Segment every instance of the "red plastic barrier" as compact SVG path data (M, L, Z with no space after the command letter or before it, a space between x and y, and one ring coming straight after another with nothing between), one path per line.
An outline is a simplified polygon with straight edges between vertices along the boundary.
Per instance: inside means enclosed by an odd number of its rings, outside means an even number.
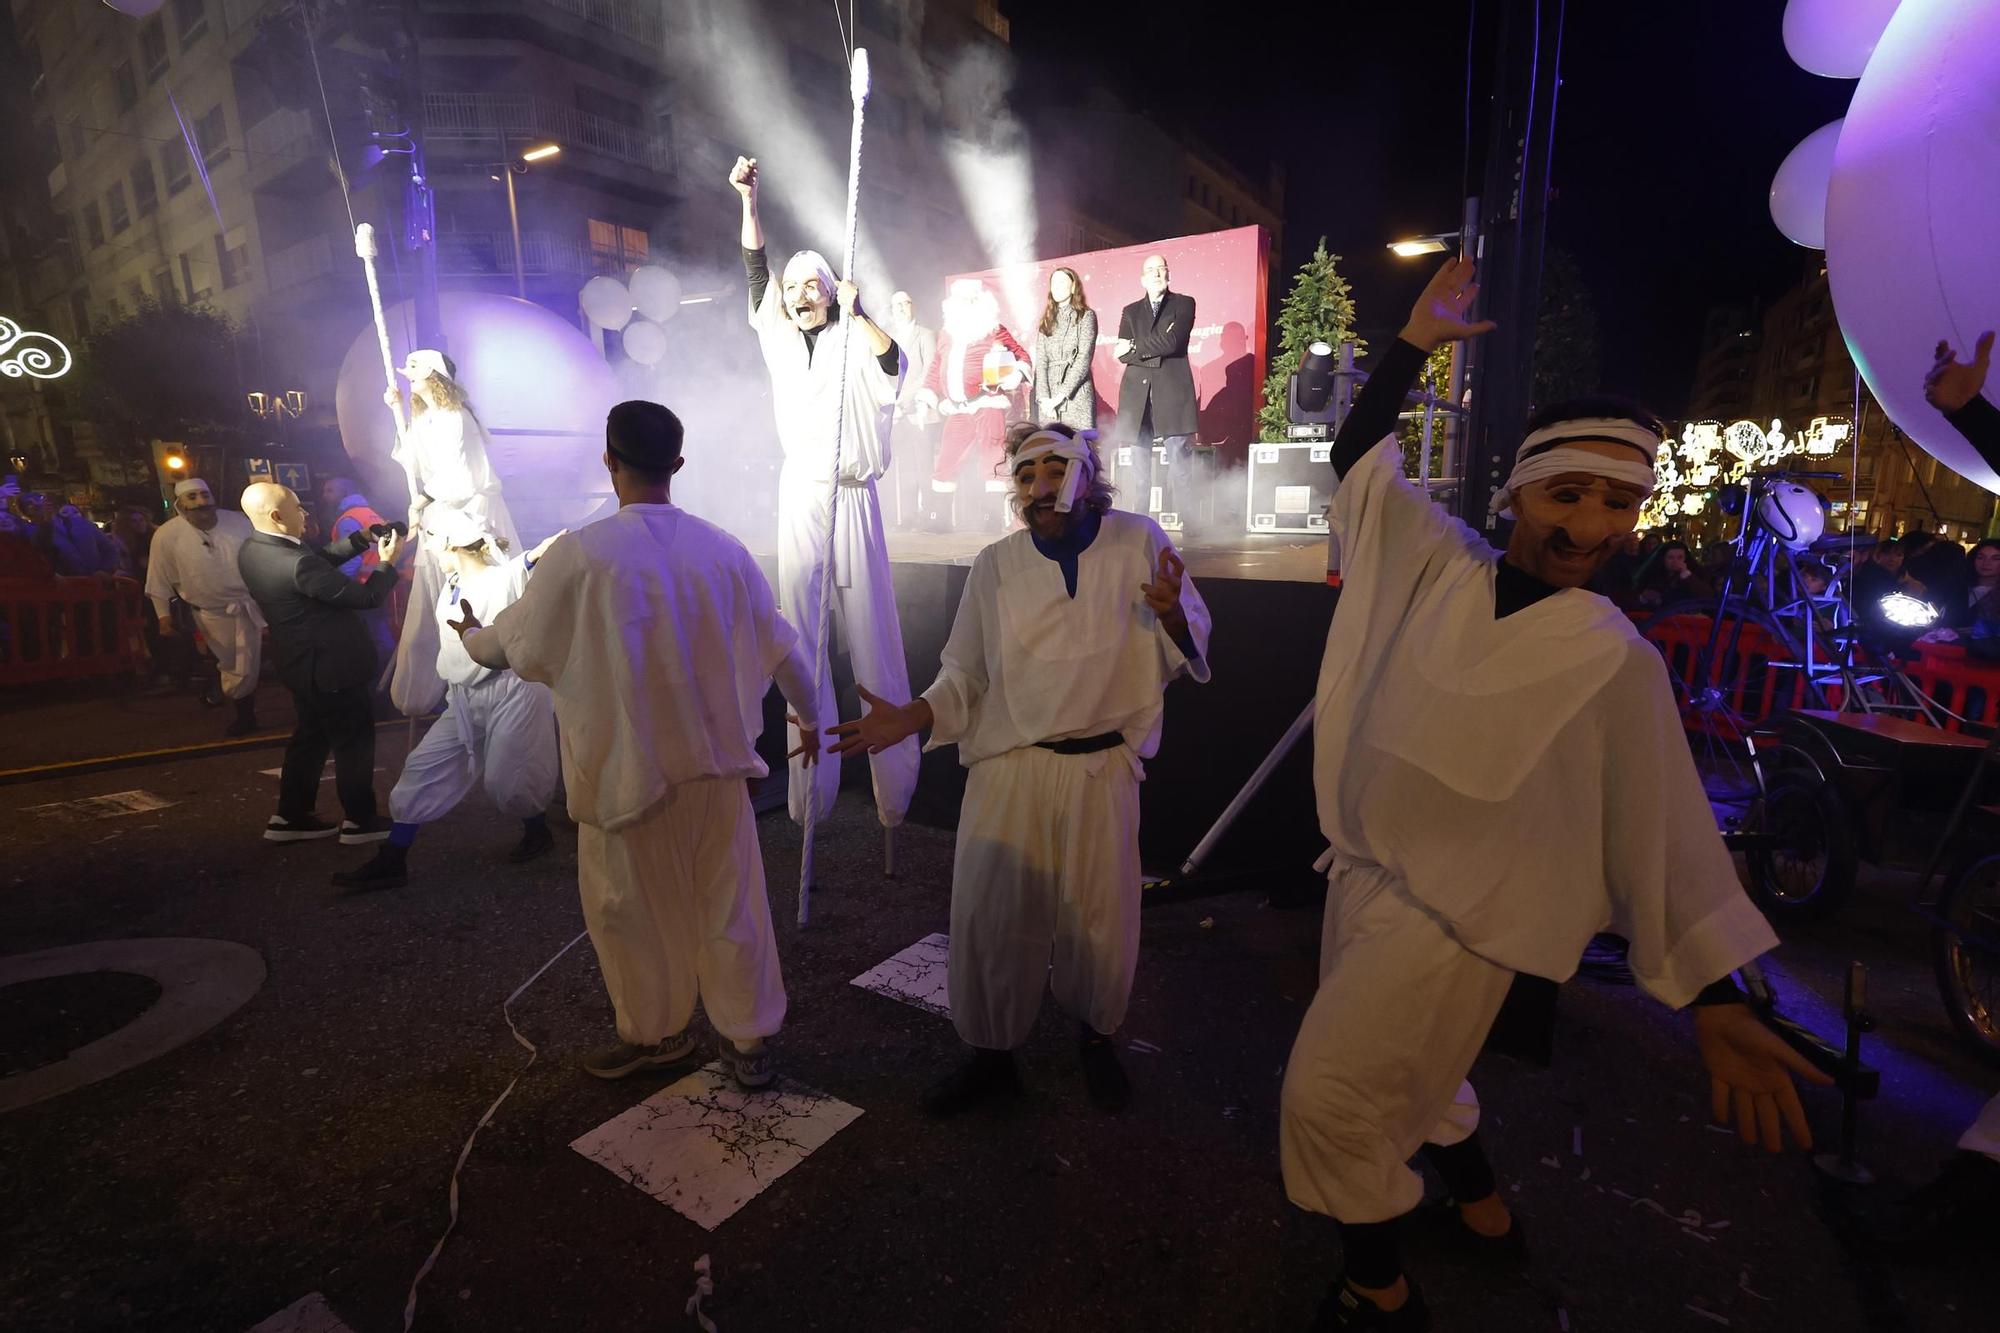
M1970 722L1989 726L2000 725L2000 665L1972 659L1963 645L1947 643L1921 643L1915 646L1914 659L1905 664L1905 672L1931 700ZM1946 731L1963 731L1959 717L1946 716L1942 722Z
M119 575L108 582L94 578L0 579L0 686L115 675L138 670L145 659L144 621L148 613L142 589L132 580Z
M1698 665L1708 648L1714 622L1706 615L1678 615L1666 618L1634 616L1646 638L1661 651L1671 674L1686 687L1685 696L1699 695L1710 689L1718 691L1725 708L1697 710L1683 705L1683 721L1691 728L1713 733L1730 740L1742 740L1744 729L1739 722L1760 723L1779 711L1805 707L1808 702L1806 673L1795 666L1793 652L1760 624L1746 621L1735 632L1725 631L1705 681L1697 679ZM1842 692L1838 684L1822 684L1829 707L1839 708ZM1832 662L1830 655L1821 648L1817 660Z

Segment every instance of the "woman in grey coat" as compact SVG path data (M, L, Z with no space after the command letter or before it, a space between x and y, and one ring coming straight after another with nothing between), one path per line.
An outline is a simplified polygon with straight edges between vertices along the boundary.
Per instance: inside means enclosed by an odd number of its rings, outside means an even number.
M1097 317L1086 301L1080 279L1072 268L1058 267L1051 276L1048 299L1033 350L1033 394L1037 422L1055 421L1078 430L1096 429L1096 402L1091 365L1097 338Z

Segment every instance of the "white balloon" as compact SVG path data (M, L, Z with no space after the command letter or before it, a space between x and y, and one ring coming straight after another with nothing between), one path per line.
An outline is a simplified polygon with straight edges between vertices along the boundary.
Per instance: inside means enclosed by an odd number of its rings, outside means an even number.
M1950 469L1999 494L2000 478L1925 399L1921 388L1937 341L1948 340L1964 360L1981 331L2000 328L2000 245L1994 244L2000 209L2000 11L2000 4L1971 4L1958 0L1905 0L1882 37L1855 93L1836 152L1825 218L1829 277L1839 322L1856 364L1890 419Z
M1789 0L1782 21L1783 43L1796 64L1809 72L1831 78L1859 79L1901 0Z
M648 366L657 364L665 355L667 348L666 334L659 324L643 319L632 320L623 333L623 344L626 355L633 361Z
M1770 212L1779 230L1790 240L1809 249L1824 249L1826 205L1836 146L1844 123L1837 119L1812 132L1787 155L1775 173L1769 196Z
M576 527L604 504L610 486L601 464L605 413L625 395L595 344L572 323L545 307L507 295L446 290L439 297L441 323L473 412L490 433L489 455L523 539L531 544L563 527ZM383 403L384 376L375 326L365 319L359 323L340 366L333 398L342 444L378 508L388 512L404 493L405 476L389 455L394 442L392 416ZM406 301L385 310L395 363L400 365L413 346L414 308Z
M592 278L582 288L579 299L585 313L594 324L607 330L616 331L623 329L633 316L633 303L631 295L624 284L615 278L600 275Z
M166 0L103 0L108 6L119 12L132 17L141 18L149 16L162 8Z
M670 271L656 266L644 266L635 270L628 280L633 302L640 314L656 322L665 323L680 313L681 285L677 277Z

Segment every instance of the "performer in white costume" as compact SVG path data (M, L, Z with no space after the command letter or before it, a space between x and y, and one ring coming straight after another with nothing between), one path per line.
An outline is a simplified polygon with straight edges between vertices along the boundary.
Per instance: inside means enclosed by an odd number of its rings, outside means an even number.
M447 688L445 710L408 757L390 797L391 833L370 862L332 877L337 888L397 888L407 883L407 856L421 826L443 817L481 783L502 812L522 821L522 837L507 858L517 865L550 852L555 845L545 815L559 775L553 698L547 686L474 663L450 625L466 607L487 624L520 598L539 559L562 532L521 556L504 559L497 539L469 515L457 511L434 520L447 582L433 610L442 635L436 667Z
M1559 981L1571 975L1594 932L1626 936L1637 984L1669 1007L1698 1002L1694 1027L1720 1121L1734 1111L1742 1137L1778 1151L1785 1131L1805 1143L1810 1133L1790 1075L1826 1081L1753 1015L1730 976L1777 941L1743 892L1696 773L1659 654L1611 604L1581 587L1629 539L1652 481L1660 427L1642 411L1605 400L1551 407L1536 417L1498 502L1517 519L1504 556L1406 482L1392 430L1407 393L1435 346L1485 331L1464 317L1476 291L1470 262L1453 260L1438 273L1352 408L1332 451L1340 481L1330 515L1343 554L1343 594L1329 633L1315 717L1315 787L1331 865L1318 988L1286 1068L1281 1111L1281 1166L1291 1200L1341 1222L1346 1274L1329 1289L1316 1328L1426 1329L1425 1303L1403 1276L1393 1226L1423 1195L1407 1159L1422 1149L1447 1181L1468 1243L1510 1263L1525 1259L1524 1244L1475 1136L1479 1103L1465 1079L1517 972Z
M741 241L749 284L749 315L771 377L778 432L784 453L779 490L778 596L783 610L813 652L827 549L830 500L839 499L834 526L834 618L850 654L856 683L889 697L908 697L909 686L876 484L886 471L903 357L895 341L865 313L853 282L835 280L822 256L803 250L789 260L779 281L770 274L758 208L759 175L755 159L739 158L728 179L742 199ZM877 814L886 828L901 824L914 791L921 756L915 738L870 758ZM821 763L811 775L796 761L790 770L789 809L794 821L804 822L809 778L822 816L830 810L839 785L839 763ZM842 320L854 321L847 367L845 425L838 476L833 476L834 432L840 389ZM821 669L817 715L831 717L837 712L830 674Z
M260 676L264 619L238 572L237 550L255 529L241 512L220 510L206 481L191 478L178 482L174 488L176 515L157 530L152 539L145 591L152 604L162 637L176 633L169 609L175 595L189 606L219 670L219 695L235 702L235 716L225 733L233 737L256 731L255 694Z
M520 539L489 457L487 433L472 411L451 359L434 349L412 351L399 371L410 383L409 427L399 436L393 456L413 480L408 525L416 550L407 605L390 684L391 699L400 712L412 716L429 712L441 702L446 687L435 666L440 634L432 610L445 584L439 534L452 514L464 514L515 549ZM393 407L400 406L399 392L390 388L384 398Z
M698 1047L689 1025L698 998L720 1037L719 1052L742 1087L767 1087L775 1076L766 1039L779 1029L786 1007L747 780L768 773L755 749L765 696L774 675L800 726L802 760L818 749L809 665L755 561L735 538L671 504L670 479L681 466L682 423L658 403L626 402L608 415L606 462L620 510L554 543L521 596L485 631L470 608L454 623L473 662L553 687L570 815L577 820L579 884L586 921L615 1011L619 1043L584 1060L586 1071L605 1079L687 1061Z
M839 751L880 750L929 727L932 747L955 743L969 772L956 842L949 951L950 1002L954 1025L974 1052L924 1100L931 1114L948 1115L1021 1086L1012 1050L1027 1039L1047 985L1081 1023L1080 1052L1092 1101L1112 1111L1126 1104L1130 1087L1109 1039L1123 1021L1134 975L1140 931L1139 784L1161 737L1164 687L1182 672L1207 681L1208 612L1166 537L1149 517L1115 509L1093 441L1065 426L1021 424L1004 441L1016 506L1025 526L981 551L969 575L935 683L918 699L900 705L861 691L870 708L862 719L834 727Z

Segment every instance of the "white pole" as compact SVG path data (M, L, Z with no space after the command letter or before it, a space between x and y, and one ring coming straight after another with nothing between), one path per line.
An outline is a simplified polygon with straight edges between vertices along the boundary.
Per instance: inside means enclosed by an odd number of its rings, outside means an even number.
M823 553L816 629L814 634L816 695L824 695L826 675L830 672L830 603L834 594L835 524L838 512L840 463L844 439L853 319L843 317L840 350L841 361L828 500L827 542ZM865 48L854 49L849 79L853 111L845 215L845 245L842 268L842 278L851 279L855 268L858 231L858 205L864 112L869 92L869 63ZM809 921L817 816L817 775L808 771L806 812L803 826L797 922L803 928ZM838 762L837 758L821 753L815 763Z
M355 230L355 246L357 255L363 262L387 389L398 390L394 362L374 260L379 255L374 228L369 223L361 223ZM394 420L396 444L393 454L403 468L411 499L415 501L417 490L413 468L404 446L405 423L400 401L390 408Z

